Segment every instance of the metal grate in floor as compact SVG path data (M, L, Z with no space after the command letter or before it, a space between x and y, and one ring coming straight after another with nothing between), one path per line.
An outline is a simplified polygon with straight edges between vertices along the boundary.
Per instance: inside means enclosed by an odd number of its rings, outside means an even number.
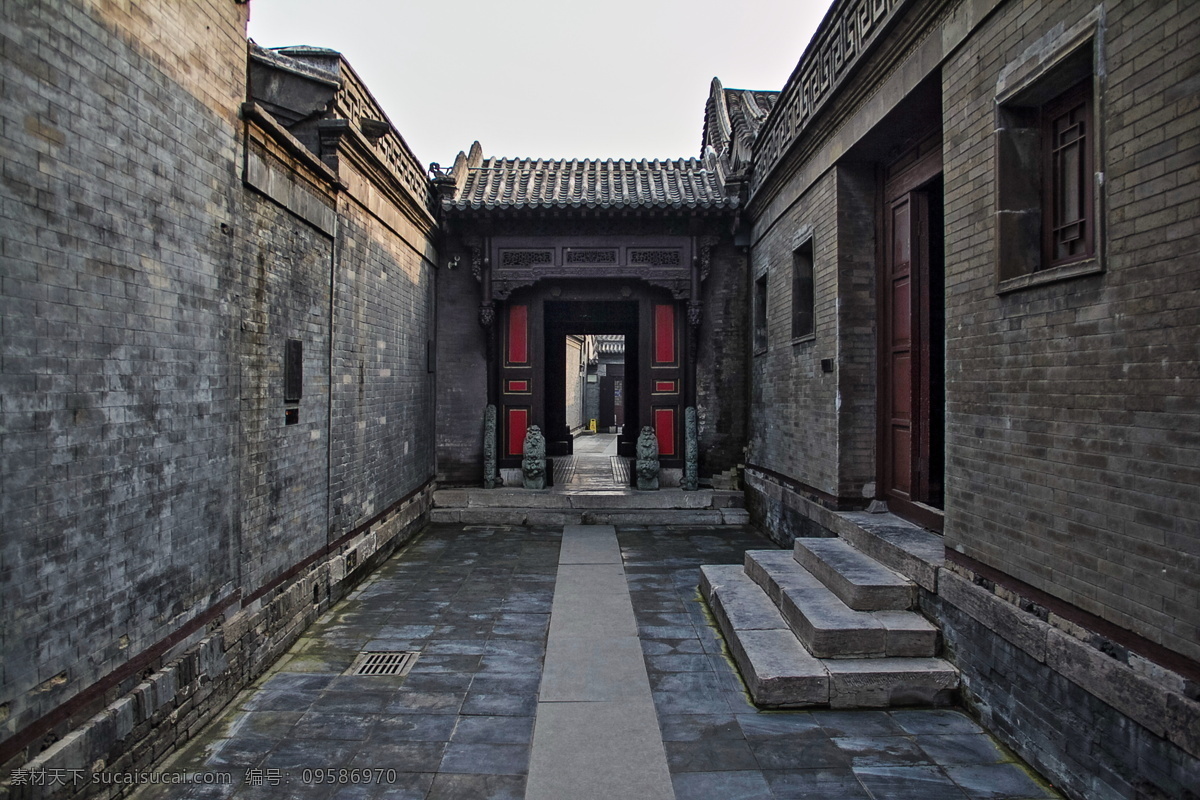
M570 480L574 471L574 456L567 455L554 457L554 473L553 477L555 486L565 486Z
M627 458L616 456L611 456L611 465L614 481L618 487L626 487L630 485L629 462Z
M418 657L419 652L377 651L365 651L360 653L345 674L359 676L363 675L374 676L392 676L401 677L408 674Z

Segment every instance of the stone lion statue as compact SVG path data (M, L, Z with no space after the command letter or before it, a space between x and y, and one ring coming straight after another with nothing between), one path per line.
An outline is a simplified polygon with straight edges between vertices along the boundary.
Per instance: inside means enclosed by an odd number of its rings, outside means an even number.
M635 471L637 478L637 488L643 490L654 490L659 488L659 457L657 438L653 427L647 426L642 428L636 443L636 456Z
M523 446L523 455L522 468L524 487L528 489L544 489L546 485L546 443L539 426L533 425L527 428Z

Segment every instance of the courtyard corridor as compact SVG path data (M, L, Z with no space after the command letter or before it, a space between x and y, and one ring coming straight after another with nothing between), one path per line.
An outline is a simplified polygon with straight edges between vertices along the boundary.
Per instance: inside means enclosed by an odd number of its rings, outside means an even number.
M750 702L697 590L700 564L737 563L745 550L772 546L748 527L568 526L564 529L432 524L308 630L287 655L162 768L163 772L229 775L226 784L147 787L140 798L402 798L475 800L535 798L641 800L672 795L681 800L752 798L886 799L1057 798L965 714L952 710L759 712ZM348 675L362 651L418 653L405 675Z

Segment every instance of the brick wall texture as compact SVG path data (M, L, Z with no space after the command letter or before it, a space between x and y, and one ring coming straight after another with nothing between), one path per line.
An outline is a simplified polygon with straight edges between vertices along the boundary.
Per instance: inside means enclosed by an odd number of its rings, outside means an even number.
M432 339L432 264L408 242L393 233L351 198L343 198L334 316L333 417L331 471L332 530L336 535L350 531L421 485L434 474L434 442L427 432L434 428L434 375L428 369L427 349Z
M745 461L748 398L746 370L750 328L747 314L749 287L746 277L747 257L729 241L721 241L714 247L710 257L710 273L702 288L704 316L696 337L696 397L699 461L699 474L706 478L732 469Z
M1200 8L1177 2L926 3L913 5L931 33L870 55L862 71L878 84L915 83L926 73L940 85L943 136L946 381L945 543L963 553L1191 658L1200 657L1200 550L1197 543L1200 407L1200 273L1198 251L1200 110L1195 91L1200 65L1192 56L1200 33ZM875 172L906 145L899 137L888 156L884 116L904 99L855 87L829 112L843 123L817 119L812 140L801 140L785 180L764 183L770 196L756 197L751 278L767 275L768 347L753 355L748 462L844 505L860 500L875 480L875 406L874 233L879 179ZM1096 58L1096 118L1104 183L1099 195L1103 272L1009 291L997 291L995 143L997 85L1016 65L1033 63L1074 25L1091 32ZM811 342L790 340L791 249L812 229L816 272L816 336ZM819 360L833 358L838 376L820 373Z
M754 280L767 275L767 348L754 351L748 463L780 474L842 506L862 505L865 492L874 481L876 350L874 320L875 244L874 169L858 165L838 165L815 180L779 217L765 217L756 225L752 261ZM814 275L814 334L792 338L792 289L793 253L811 240ZM832 362L832 372L822 372L822 359Z
M366 188L381 172L365 176L346 159L339 168L343 186L238 115L246 96L246 6L228 0L128 3L13 0L0 19L3 268L0 272L0 515L0 596L3 602L0 726L4 772L27 762L84 770L96 762L145 768L194 732L289 645L309 621L423 522L434 470L433 376L427 358L433 316L431 223L420 195L398 204ZM289 338L303 344L303 397L294 405L284 401L284 353ZM242 183L242 159L248 145L261 165L255 189Z
M0 739L13 733L169 634L236 588L236 486L239 316L232 311L240 286L233 234L237 213L237 106L243 98L245 8L222 2L142 4L6 2L2 26L3 205L2 338L2 447L0 457L4 612Z
M1006 2L943 67L947 344L947 545L1191 658L1200 658L1200 494L1200 272L1200 103L1194 90L1200 81L1200 7L1190 2L1105 2L1099 55L1103 70L1096 120L1103 149L1105 273L998 295L995 290L993 130L998 72L1058 26L1071 27L1093 9L1094 3L1066 2L1033 8Z
M1194 710L1186 677L1200 655L1200 338L1200 76L1200 6L1187 2L932 0L908 3L898 23L801 134L775 174L755 176L763 192L748 204L754 227L750 280L767 275L768 346L753 355L746 507L778 541L830 530L828 505L861 496L875 477L876 386L875 238L883 168L921 136L906 127L905 113L935 95L941 102L945 313L945 545L1049 595L1081 619L1100 618L1070 629L1071 646L1055 650L1068 634L1044 631L1041 645L1011 634L1043 623L1025 619L1014 629L976 617L977 603L951 587L924 610L942 623L954 657L964 672L965 698L989 725L1074 797L1194 797L1197 774ZM999 284L997 264L997 95L1023 75L1062 76L1069 40L1093 53L1100 269L1051 281L1033 271L1023 282ZM789 335L791 250L811 226L816 264L816 339L793 344ZM1111 624L1154 663L1144 684L1096 675L1146 665L1098 632ZM833 358L838 378L818 371L823 357Z

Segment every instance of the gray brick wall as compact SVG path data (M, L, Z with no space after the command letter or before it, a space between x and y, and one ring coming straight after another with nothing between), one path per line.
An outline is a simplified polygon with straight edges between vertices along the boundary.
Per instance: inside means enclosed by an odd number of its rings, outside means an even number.
M1094 8L1091 2L1064 2L1033 9L1006 3L944 67L947 302L947 544L1101 617L1191 657L1200 657L1200 550L1197 545L1200 469L1200 349L1200 222L1200 112L1193 89L1200 80L1200 63L1192 55L1200 38L1200 7L1189 3L1106 2L1102 27L1103 101L1096 114L1105 156L1105 273L1002 294L995 292L993 130L995 86L1000 71L1056 26L1070 27Z
M724 239L712 250L709 279L703 284L704 317L697 336L696 398L699 444L699 475L709 477L732 469L745 461L748 401L747 382L747 355L749 344L747 256Z
M243 251L244 307L241 324L241 383L239 456L242 550L252 557L242 564L241 585L247 595L325 546L328 540L329 399L330 273L333 240L265 197L247 191L240 224L249 242ZM300 339L303 347L303 394L298 404L284 403L284 352L287 339ZM297 423L285 424L285 407L297 410Z
M335 204L326 176L238 119L246 71L245 6L223 0L180 3L159 0L128 6L57 0L7 3L0 27L3 267L0 274L0 492L0 596L3 602L0 732L6 771L27 761L87 770L96 762L147 768L196 729L286 648L319 610L421 526L433 469L433 378L425 366L433 302L429 238L379 191L366 212L360 175ZM297 425L284 425L283 356L287 338L304 342L304 380ZM257 176L242 184L243 129L256 131ZM339 209L341 237L332 241L334 205Z
M921 590L921 608L940 623L948 651L961 671L964 703L1000 738L1043 775L1050 777L1067 796L1084 800L1168 800L1195 798L1200 783L1200 761L1195 756L1199 731L1195 724L1199 706L1188 698L1178 676L1156 668L1110 642L1105 652L1076 637L1080 630L1051 615L1052 625L1027 610L1028 603L1015 603L972 581L972 573L959 569L960 575L939 572L937 596Z
M240 99L245 47L230 47L243 37L245 8L229 3L197 4L197 8L152 1L136 8L60 2L11 2L0 19L0 117L4 151L0 203L4 264L0 281L0 422L0 515L4 520L0 593L4 600L0 740L9 736L168 634L235 588L235 453L238 409L237 328L231 309L239 285L232 232L236 214L236 104ZM163 34L186 29L186 38Z
M333 534L339 535L374 517L434 475L434 441L428 432L434 429L434 376L427 368L427 343L432 340L432 264L404 240L351 199L343 198L335 284L332 457L330 494Z
M839 338L838 299L837 181L832 171L821 178L778 218L764 218L755 225L755 244L751 252L751 281L767 276L767 348L751 355L751 398L748 463L778 472L828 495L839 495L838 386L836 374L821 373L821 358L837 359ZM791 318L793 251L811 234L813 240L815 337L794 340L791 335Z
M478 311L483 292L471 273L471 255L468 249L447 252L448 259L459 254L459 265L453 270L442 269L437 272L437 410L436 427L437 449L437 473L439 484L454 486L474 486L482 483L484 410L487 404L487 372L485 334L478 321Z

